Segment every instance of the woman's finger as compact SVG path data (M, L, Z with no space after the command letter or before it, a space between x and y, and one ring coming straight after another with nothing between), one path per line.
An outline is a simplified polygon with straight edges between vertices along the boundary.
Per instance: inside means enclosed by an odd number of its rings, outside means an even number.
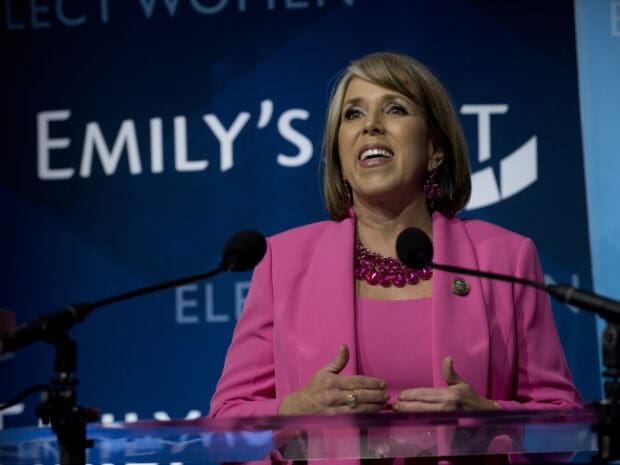
M385 390L386 384L384 380L377 378L358 375L340 375L338 378L337 385L340 389L345 390L367 389L368 390Z
M390 400L390 395L384 391L380 390L355 390L351 391L347 391L347 394L352 393L354 394L357 400L358 404L385 404Z
M456 394L453 390L442 388L414 388L406 390L400 392L398 396L398 401L416 401L436 403L441 402L457 401Z
M337 355L335 359L330 362L325 368L328 371L332 373L337 374L347 365L349 358L349 349L345 344L341 344Z
M393 410L400 412L417 412L440 411L449 411L459 409L459 403L455 401L437 402L409 401L399 401L392 405Z

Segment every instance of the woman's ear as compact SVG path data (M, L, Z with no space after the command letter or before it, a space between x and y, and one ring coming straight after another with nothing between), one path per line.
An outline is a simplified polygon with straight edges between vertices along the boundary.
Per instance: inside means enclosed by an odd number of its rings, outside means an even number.
M427 169L429 171L433 169L438 168L442 163L444 159L444 153L441 147L437 146L431 142L430 149L429 153L430 153Z

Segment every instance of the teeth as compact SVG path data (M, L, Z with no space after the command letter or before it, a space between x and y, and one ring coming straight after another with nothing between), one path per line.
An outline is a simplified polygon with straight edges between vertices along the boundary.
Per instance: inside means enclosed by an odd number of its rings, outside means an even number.
M392 158L394 154L390 151L386 149L378 148L373 148L371 149L365 150L365 151L361 153L360 158L361 162L371 157L378 156L386 157L388 158Z

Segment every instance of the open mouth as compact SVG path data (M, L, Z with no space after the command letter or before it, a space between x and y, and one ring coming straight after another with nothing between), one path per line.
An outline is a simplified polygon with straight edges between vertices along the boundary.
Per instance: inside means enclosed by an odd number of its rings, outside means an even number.
M360 161L364 161L369 159L380 158L386 158L391 159L394 154L390 150L383 148L372 148L363 151L360 155L359 158Z

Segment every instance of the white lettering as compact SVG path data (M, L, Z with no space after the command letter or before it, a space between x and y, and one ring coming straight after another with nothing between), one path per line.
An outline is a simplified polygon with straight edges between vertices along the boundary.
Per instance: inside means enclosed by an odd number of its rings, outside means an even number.
M101 414L101 423L104 425L109 425L114 423L115 419L114 415L110 413L103 413L105 414Z
M208 282L205 286L205 319L207 323L225 323L231 320L228 314L215 314L214 303L213 284Z
M86 14L82 5L88 3L66 0L2 0L4 4L5 16L5 25L8 30L22 30L29 27L35 29L46 29L58 24L67 27L74 27L86 24L90 19L90 15L96 16L96 13ZM138 0L138 10L143 18L150 21L164 7L169 18L175 18L176 14L184 9L203 15L216 15L223 12L228 8L243 13L247 12L249 4L255 8L272 12L279 10L299 11L314 8L325 8L327 0L251 0L185 0ZM110 23L110 0L98 0L99 6L99 19L102 24ZM350 7L354 6L356 0L333 0L329 3L339 3Z
M208 167L208 160L201 160L189 161L187 158L187 129L186 118L182 116L174 117L174 136L175 166L176 170L181 172L202 171Z
M100 416L102 425L110 425L115 422L115 418L114 414L110 413L104 413ZM163 411L157 411L153 413L153 418L159 421L167 421L172 420L170 416L167 412ZM188 411L184 418L186 420L191 420L199 418L202 416L202 411L195 409L193 409ZM134 412L129 412L124 415L125 422L134 422L138 421L138 415Z
M236 282L234 290L235 300L235 315L237 320L238 320L242 312L245 301L250 284L250 283L246 281L244 282Z
M140 0L141 5L143 10L149 20L152 16L154 9L157 0ZM163 0L170 16L174 16L175 15L178 3L178 0Z
M171 419L169 415L164 411L155 411L153 415L154 419L160 421L170 421Z
M111 152L106 143L98 123L94 122L86 124L86 129L80 169L80 176L87 179L91 174L95 148L99 157L103 170L106 175L110 175L114 174L120 160L124 147L127 146L127 151L129 166L129 170L132 175L140 174L142 171L137 141L135 126L133 120L126 120L122 122Z
M461 114L465 115L474 114L478 114L478 161L481 162L488 161L491 157L491 140L490 117L491 114L503 114L507 112L509 108L508 104L486 105L463 105L460 110Z
M216 5L212 6L206 6L202 4L199 0L190 0L191 4L196 11L202 14L212 15L220 12L227 4L228 0L220 0Z
M151 165L151 173L160 173L164 171L163 162L163 141L162 122L161 118L152 118L149 123L150 129L150 143Z
M278 128L279 132L284 138L298 147L299 151L297 155L291 156L279 153L277 157L277 162L281 165L287 167L298 167L307 163L311 159L313 152L312 142L305 136L294 129L291 125L292 119L298 119L307 120L309 116L309 112L302 109L292 109L283 113L278 120Z
M213 283L205 283L202 294L196 292L203 287L197 284L193 284L177 287L175 290L175 320L177 324L199 324L201 316L196 309L202 308L205 322L208 324L216 323L214 324L228 323L234 318L238 320L242 312L245 301L250 285L250 281L238 281L234 283L233 296L234 301L232 305L233 309L224 313L220 313L216 312L215 299L215 287ZM230 305L226 304L224 308L228 309ZM202 295L204 302L198 297Z
M85 23L87 18L83 15L76 17L71 18L65 14L63 7L64 0L57 0L55 7L56 14L60 22L68 26L77 26Z
M348 6L354 6L355 2L355 0L342 0L343 3ZM324 7L325 3L325 0L317 0L317 6L320 7Z
M247 0L238 0L238 8L240 12L245 12L247 9ZM274 10L276 5L275 4L275 0L266 0L267 9L270 10ZM254 0L254 4L255 6L257 2Z
M261 107L260 112L259 119L257 123L257 128L261 129L267 126L272 116L273 112L273 103L270 99L266 99L261 102Z
M240 112L228 131L227 132L215 114L204 115L203 119L212 131L220 143L220 171L225 172L232 168L234 164L233 157L233 143L235 139L250 118L250 114L246 112Z
M185 419L188 420L198 419L198 418L202 417L202 412L199 410L194 410L196 409L192 410L191 410L186 414Z
M176 324L196 324L199 320L196 315L186 315L185 310L189 308L197 308L198 304L196 300L192 299L186 299L184 295L188 292L196 292L198 285L193 284L177 287L175 290L176 300L175 298L176 306Z
M39 19L39 13L48 13L50 8L46 5L37 5L37 0L31 0L31 23L34 28L46 28L50 27L50 21L44 21Z
M68 110L57 110L53 111L48 111L37 113L37 173L40 180L55 180L68 179L72 177L74 173L74 168L52 169L50 166L50 150L55 149L61 149L69 147L71 140L67 138L50 139L49 132L49 122L54 121L61 121L69 119L71 112Z
M11 6L12 0L5 0L5 14L7 29L12 30L25 29L25 24L20 22L13 22L15 21L12 14L12 10Z
M72 138L51 138L51 123L70 119L72 112L67 109L39 112L36 117L37 135L37 173L40 180L65 180L71 178L77 173L84 179L93 175L94 164L100 163L103 173L108 176L115 174L122 159L126 153L129 171L133 175L143 174L143 166L139 148L136 122L132 119L123 120L112 144L108 144L100 123L96 121L89 122L85 125L81 156L78 166L53 167L52 150L67 149L73 142ZM294 154L277 153L276 157L278 165L294 168L308 163L313 155L313 146L311 140L304 134L293 127L295 120L307 120L310 115L306 109L292 108L279 115L277 126L280 135L298 149ZM219 143L220 172L227 172L235 166L234 143L251 118L250 112L239 112L228 128L223 125L219 117L213 113L203 115L203 120ZM180 115L173 118L173 137L174 169L178 172L194 172L206 170L211 163L207 159L190 160L188 154L188 124L185 116ZM148 134L150 153L150 172L154 174L163 173L166 169L164 149L164 120L160 117L153 117L148 120ZM273 101L266 99L261 102L256 128L263 129L269 124L273 114ZM72 152L66 151L67 157Z
M100 8L101 18L102 23L108 23L109 21L109 9L108 0L101 0Z
M159 421L170 421L171 419L170 415L164 411L157 411L153 413L153 418ZM190 410L184 417L185 420L191 420L196 419L201 417L201 411L197 410Z
M288 9L295 9L308 8L309 6L307 1L305 0L286 0L285 3L285 7Z
M15 415L19 415L23 413L24 409L24 404L20 403L18 404L14 405L3 410L0 410L0 429L1 431L4 427L4 416Z

